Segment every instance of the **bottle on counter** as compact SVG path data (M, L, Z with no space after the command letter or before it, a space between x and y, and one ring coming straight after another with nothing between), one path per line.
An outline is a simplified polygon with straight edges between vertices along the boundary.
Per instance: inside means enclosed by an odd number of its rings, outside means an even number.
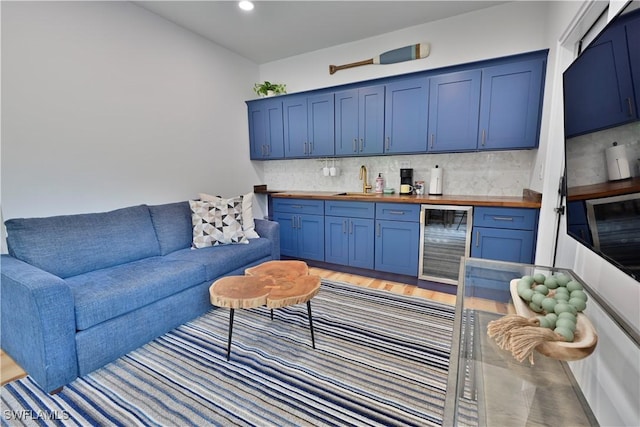
M383 193L384 185L384 177L383 179L380 172L378 176L376 179L375 189L375 193Z

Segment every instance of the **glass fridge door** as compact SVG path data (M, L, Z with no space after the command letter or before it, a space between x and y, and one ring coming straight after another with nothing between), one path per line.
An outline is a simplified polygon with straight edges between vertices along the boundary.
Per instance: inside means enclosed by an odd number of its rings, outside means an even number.
M460 265L461 257L468 257L470 252L470 241L472 229L472 206L422 205L420 220L421 225L419 269L421 279L457 285Z

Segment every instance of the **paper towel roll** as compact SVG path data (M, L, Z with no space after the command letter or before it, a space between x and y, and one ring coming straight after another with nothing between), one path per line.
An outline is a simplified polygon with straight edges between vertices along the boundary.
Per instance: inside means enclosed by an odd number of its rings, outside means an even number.
M607 148L605 151L609 180L617 180L629 178L631 176L630 171L629 163L626 152L626 147L623 145L617 145L615 144L611 147Z
M443 174L443 169L437 166L431 169L431 173L429 187L429 195L441 195L443 186L442 184Z

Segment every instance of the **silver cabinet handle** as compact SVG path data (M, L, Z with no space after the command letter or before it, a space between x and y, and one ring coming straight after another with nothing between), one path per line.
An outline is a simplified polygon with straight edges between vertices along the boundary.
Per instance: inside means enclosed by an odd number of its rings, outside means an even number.
M474 246L479 247L479 239L480 241L479 231L476 231L476 245Z
M633 103L631 97L629 97L625 100L627 100L629 115L631 118L634 114L633 113Z
M304 207L301 205L292 205L289 207L297 209L301 209Z
M346 234L346 226L347 220L343 220L343 224L342 229L343 234Z
M486 138L486 130L484 129L482 130L481 141L481 146L485 146Z
M377 236L380 237L381 235L381 225L378 221L377 226Z
M268 157L271 156L272 151L271 146L272 145L268 144L266 146L267 151L267 155Z
M389 214L394 215L403 215L406 213L403 211L388 211Z
M385 145L385 149L387 152L390 148L390 137L386 137Z
M353 141L353 152L357 152L357 138L354 138Z
M298 223L298 227L296 228L301 229L302 227L300 226L302 226L301 222L301 218L299 215L297 218Z
M435 134L434 136L433 132L431 135L430 148L433 149L434 145Z
M364 147L364 142L363 138L360 138L360 152L362 152Z
M349 221L350 225L350 227L349 234L353 234L353 221Z
M493 216L493 220L498 221L513 221L514 219L513 217L509 217Z
M302 143L304 144L303 153L304 154L306 155L308 152L307 142Z
M296 223L295 218L297 217L293 216L291 218L292 229L295 229L296 227Z
M309 154L311 155L313 152L313 142L309 142Z

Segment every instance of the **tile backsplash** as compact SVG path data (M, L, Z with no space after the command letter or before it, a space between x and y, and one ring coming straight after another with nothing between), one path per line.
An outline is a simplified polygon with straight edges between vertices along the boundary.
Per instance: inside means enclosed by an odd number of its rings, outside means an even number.
M629 124L614 128L575 137L568 140L566 145L568 178L567 183L569 187L577 185L589 185L608 181L608 174L605 153L605 149L609 148L615 142L626 147L626 152L630 165L631 176L640 176L640 121Z
M323 159L276 160L263 162L264 182L269 189L282 190L325 191L346 191L353 192L362 191L362 182L359 178L360 165L366 165L368 173L368 181L375 189L375 180L380 172L385 180L385 187L394 188L398 194L400 182L400 168L413 168L413 181L423 180L428 190L431 169L437 165L443 169L443 193L453 195L521 196L524 189L529 187L529 181L537 150L514 150L485 152L387 156ZM324 176L322 170L325 164L330 168L334 163L338 171L337 176Z

